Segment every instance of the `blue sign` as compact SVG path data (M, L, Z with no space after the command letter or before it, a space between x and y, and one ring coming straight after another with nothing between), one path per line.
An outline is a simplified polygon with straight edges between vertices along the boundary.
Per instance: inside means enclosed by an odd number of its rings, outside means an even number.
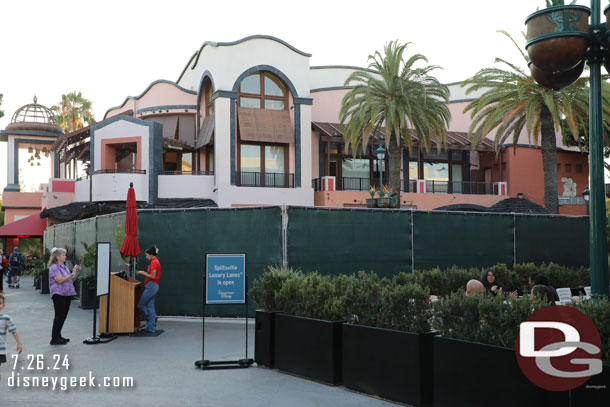
M239 254L206 254L206 276L205 280L206 292L206 304L226 304L245 303L246 285L246 253Z

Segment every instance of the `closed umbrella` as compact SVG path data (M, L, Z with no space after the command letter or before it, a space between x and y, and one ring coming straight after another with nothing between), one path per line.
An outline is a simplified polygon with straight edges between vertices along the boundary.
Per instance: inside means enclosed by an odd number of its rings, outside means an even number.
M133 183L130 183L130 187L128 191L126 206L126 212L125 229L126 235L121 247L120 251L123 256L133 258L137 257L141 252L137 239L138 228L137 211L137 206L134 187L133 189Z

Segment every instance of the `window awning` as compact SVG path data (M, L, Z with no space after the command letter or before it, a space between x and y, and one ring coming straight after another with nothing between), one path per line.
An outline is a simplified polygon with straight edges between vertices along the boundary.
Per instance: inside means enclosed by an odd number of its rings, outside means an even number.
M35 214L0 227L0 237L17 237L21 236L36 237L42 237L47 225L47 220L40 217L40 213Z
M242 141L268 142L275 143L294 143L294 133L289 111L285 110L274 110L266 109L246 108L238 107L238 120L240 137Z
M202 124L197 140L195 147L196 150L210 143L214 132L214 114L206 116Z
M179 140L183 141L188 145L192 147L195 145L195 116L191 115L179 115L178 118L178 124Z
M178 116L158 116L156 117L152 117L147 120L149 120L157 122L163 125L163 138L170 139L174 139L175 137L177 127L178 123Z

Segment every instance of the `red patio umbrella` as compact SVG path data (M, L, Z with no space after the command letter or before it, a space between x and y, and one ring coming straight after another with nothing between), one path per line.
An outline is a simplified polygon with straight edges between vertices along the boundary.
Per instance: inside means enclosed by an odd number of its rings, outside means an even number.
M133 187L133 183L130 183L130 187L128 191L126 206L126 212L125 229L126 235L121 247L120 251L123 256L133 258L138 256L141 252L137 239L138 228L137 217L137 206L136 202L135 191Z

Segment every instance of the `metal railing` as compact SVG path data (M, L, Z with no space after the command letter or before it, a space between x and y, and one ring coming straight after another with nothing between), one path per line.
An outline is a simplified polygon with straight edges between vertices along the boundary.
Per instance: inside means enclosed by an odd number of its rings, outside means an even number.
M453 181L442 181L426 180L426 192L431 193L465 194L476 195L493 195L493 183L477 182Z
M481 182L449 181L442 181L426 180L426 193L472 194L485 195L493 195L493 184ZM378 179L370 181L370 178L364 178L342 177L340 185L338 182L335 190L352 191L368 191L371 186L378 187L379 183ZM408 180L401 180L401 192L416 192L416 180L410 179ZM317 192L322 190L322 182L321 178L316 178L312 180L312 188Z
M243 172L239 172L238 170L236 182L237 186L265 187L284 188L294 188L294 174L280 173Z
M214 175L214 171L163 171L159 174L162 175Z
M129 174L146 174L146 170L126 169L106 169L102 170L96 170L93 175L102 174L124 174L122 173Z

